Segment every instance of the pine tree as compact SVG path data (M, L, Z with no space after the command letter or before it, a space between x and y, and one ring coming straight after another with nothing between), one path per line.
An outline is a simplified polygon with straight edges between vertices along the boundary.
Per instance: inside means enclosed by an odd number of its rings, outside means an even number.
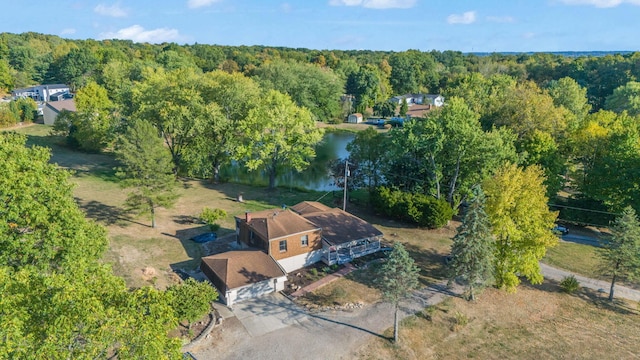
M619 279L625 279L630 280L640 276L640 223L633 208L628 207L623 210L622 215L616 219L611 229L613 236L603 243L604 250L601 254L606 267L612 273L612 279L609 296L608 300L613 300L615 283Z
M379 270L379 286L383 294L384 299L391 302L394 306L394 342L398 342L398 333L399 321L398 317L399 303L401 299L409 295L419 284L418 279L419 269L404 247L401 243L395 243L392 251L384 265Z
M473 190L474 195L456 235L453 240L451 252L452 261L450 265L450 279L452 280L458 277L463 277L467 283L469 296L469 300L475 300L474 287L477 284L482 284L491 276L493 263L494 241L491 233L490 222L484 208L486 198L480 186L476 186Z
M172 170L171 156L158 135L156 130L150 123L136 119L119 140L116 149L116 155L124 166L120 168L117 174L123 181L122 186L135 189L127 197L126 203L129 208L140 213L147 213L151 214L152 227L155 227L155 210L159 207L170 207L175 203L177 196L174 191L176 187L176 180Z

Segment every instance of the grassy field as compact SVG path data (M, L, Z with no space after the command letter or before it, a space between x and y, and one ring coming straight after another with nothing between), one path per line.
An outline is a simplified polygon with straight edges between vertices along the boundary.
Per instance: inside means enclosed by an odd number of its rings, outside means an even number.
M611 305L605 300L598 298L599 294L586 292L574 295L559 292L555 284L546 283L538 287L520 286L515 295L494 289L486 289L474 303L458 298L450 298L441 303L403 321L401 325L399 344L393 344L386 340L375 338L360 349L354 358L365 359L561 359L637 359L640 340L637 324L640 319L637 310L637 304L622 302ZM384 336L392 337L392 329L388 329Z
M568 242L560 242L558 245L548 250L543 262L552 266L568 270L591 278L602 279L602 272L600 269L600 258L598 253L600 249L594 246L579 244Z

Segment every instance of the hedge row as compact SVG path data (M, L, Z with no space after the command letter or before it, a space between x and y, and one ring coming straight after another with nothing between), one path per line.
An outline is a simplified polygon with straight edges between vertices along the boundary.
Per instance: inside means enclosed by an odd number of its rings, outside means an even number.
M378 187L374 193L372 199L372 203L376 210L385 215L402 221L411 222L429 228L439 228L447 224L452 218L454 211L446 201L422 194L416 194L408 193L385 187Z

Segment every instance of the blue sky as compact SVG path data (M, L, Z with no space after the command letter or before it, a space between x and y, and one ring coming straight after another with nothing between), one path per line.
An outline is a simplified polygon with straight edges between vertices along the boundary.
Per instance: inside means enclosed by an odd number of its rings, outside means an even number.
M364 0L149 0L91 1L69 0L47 1L0 0L0 32L18 33L32 31L76 39L95 39L118 38L151 43L167 42L230 45L257 45L350 50L456 50L465 52L540 51L593 51L640 50L640 0Z

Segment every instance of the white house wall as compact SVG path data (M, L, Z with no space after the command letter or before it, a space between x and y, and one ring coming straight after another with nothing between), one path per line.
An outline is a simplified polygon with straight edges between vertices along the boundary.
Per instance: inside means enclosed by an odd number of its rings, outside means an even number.
M283 269L288 273L296 270L313 264L317 262L321 261L324 250L320 249L303 254L279 260L277 261Z

